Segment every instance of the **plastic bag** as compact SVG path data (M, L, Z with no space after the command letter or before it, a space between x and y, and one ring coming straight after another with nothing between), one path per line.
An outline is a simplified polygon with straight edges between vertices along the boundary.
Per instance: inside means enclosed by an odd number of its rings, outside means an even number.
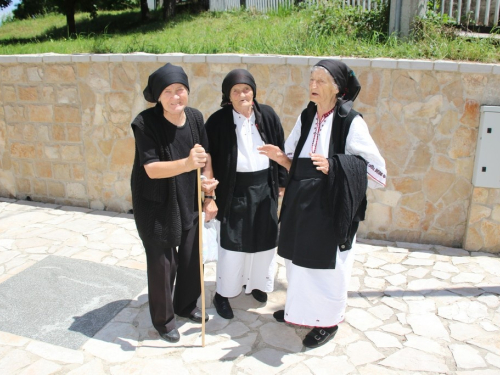
M203 253L202 251L203 259L203 264L211 262L216 262L218 258L218 239L216 226L215 219L205 222L205 214L203 211L202 215L203 225L202 229Z

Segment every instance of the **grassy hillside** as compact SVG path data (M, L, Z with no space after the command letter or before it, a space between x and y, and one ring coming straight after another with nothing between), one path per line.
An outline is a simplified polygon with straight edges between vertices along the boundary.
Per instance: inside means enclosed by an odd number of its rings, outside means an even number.
M457 37L437 22L420 22L417 35L406 41L386 36L380 30L376 30L377 19L360 20L352 15L327 14L321 11L303 8L264 14L249 11L227 12L204 12L196 14L182 13L169 22L162 21L159 13L153 13L150 22L141 24L139 10L116 12L99 12L97 19L91 20L87 14L77 14L77 35L68 38L64 16L52 14L29 20L7 22L0 27L0 54L59 53L125 53L136 52L161 53L177 52L186 53L230 53L308 55L334 55L364 57L382 57L428 59L442 59L500 62L500 41L495 39L468 39Z

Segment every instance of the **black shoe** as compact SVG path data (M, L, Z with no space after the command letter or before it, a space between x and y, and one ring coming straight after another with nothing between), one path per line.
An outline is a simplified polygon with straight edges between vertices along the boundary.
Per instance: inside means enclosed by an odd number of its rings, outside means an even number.
M220 296L218 293L216 293L213 300L213 303L215 307L217 312L222 318L227 319L232 319L234 316L233 311L229 303L228 298Z
M174 329L168 332L159 332L160 338L166 341L171 343L175 343L179 341L180 340L180 336L179 332L175 327Z
M284 315L284 310L279 310L275 312L274 311L273 316L277 322L281 322L279 323L285 322Z
M325 328L315 328L310 331L306 336L303 341L303 345L308 348L315 348L323 345L334 337L338 330L338 325L333 327Z
M267 298L267 293L264 292L257 289L253 289L251 293L255 300L259 301L259 302L263 303L267 302L268 296Z
M196 309L188 315L179 315L179 316L187 318L194 322L198 323L202 323L202 312L200 308L196 307ZM209 319L209 317L207 313L205 313L205 321L206 323Z

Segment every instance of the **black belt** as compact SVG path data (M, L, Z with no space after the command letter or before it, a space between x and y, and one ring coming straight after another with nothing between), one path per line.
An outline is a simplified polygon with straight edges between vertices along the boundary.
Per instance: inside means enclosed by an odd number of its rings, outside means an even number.
M258 171L254 172L236 172L236 179L235 186L252 186L264 184L268 182L268 169Z

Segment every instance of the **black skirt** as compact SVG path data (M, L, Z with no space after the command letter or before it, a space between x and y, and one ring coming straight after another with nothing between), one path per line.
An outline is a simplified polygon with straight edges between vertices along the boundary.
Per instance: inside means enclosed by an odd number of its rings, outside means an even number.
M249 253L254 253L274 249L277 245L278 229L277 206L277 201L273 199L269 182L269 170L265 169L257 172L236 172L236 184L228 216L221 224L220 235L221 247L227 250Z
M281 257L291 260L293 264L303 267L317 269L334 269L335 265L337 246L333 232L333 217L328 206L327 189L327 175L317 170L310 158L299 158L294 173L287 186L280 216L280 231L278 253Z

